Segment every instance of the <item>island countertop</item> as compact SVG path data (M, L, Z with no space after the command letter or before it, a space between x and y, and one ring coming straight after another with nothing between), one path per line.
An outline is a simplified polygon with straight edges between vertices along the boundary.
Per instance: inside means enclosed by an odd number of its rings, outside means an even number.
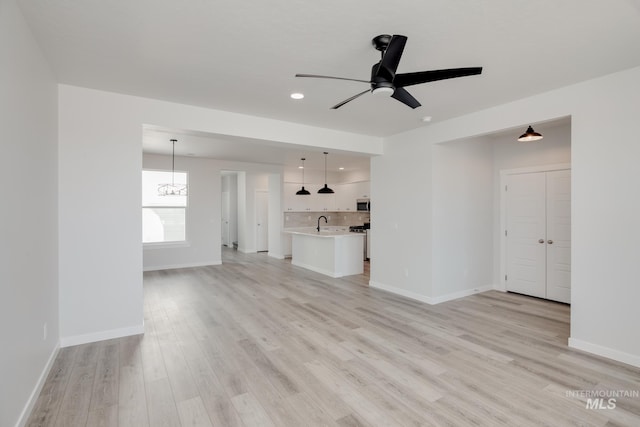
M321 227L320 232L318 232L316 228L312 227L302 227L298 228L287 228L282 231L290 234L304 235L318 237L335 237L354 236L358 236L358 233L353 233L347 230L349 228L341 227Z

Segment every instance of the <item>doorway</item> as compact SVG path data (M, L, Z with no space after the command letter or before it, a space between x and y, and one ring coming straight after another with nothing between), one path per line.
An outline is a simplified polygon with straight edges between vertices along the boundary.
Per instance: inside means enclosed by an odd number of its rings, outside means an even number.
M231 247L230 226L230 191L223 191L221 198L221 227L222 245L227 247Z
M568 165L555 166L505 171L501 172L503 206L501 220L504 231L503 241L504 253L502 265L503 269L505 290L570 304L571 296L571 172Z
M269 195L268 191L257 190L255 193L255 207L256 229L256 252L264 252L268 251L268 219Z

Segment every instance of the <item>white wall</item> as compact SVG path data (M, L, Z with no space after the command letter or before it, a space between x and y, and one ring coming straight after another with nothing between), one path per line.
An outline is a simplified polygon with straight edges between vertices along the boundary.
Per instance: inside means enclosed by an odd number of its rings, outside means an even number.
M371 189L372 209L370 214L371 230L372 260L370 268L370 285L424 301L433 295L431 276L432 272L432 175L431 171L432 149L428 142L399 135L390 143L385 143L385 155L374 158L371 162Z
M432 273L430 248L431 236L421 230L425 226L430 229L432 221L428 214L418 217L410 212L430 212L433 199L428 173L420 169L429 169L431 144L488 134L505 129L571 116L572 212L572 300L570 345L635 365L640 367L640 341L637 334L640 315L637 304L640 299L640 288L637 284L637 261L640 257L638 218L640 214L640 194L637 190L640 174L637 161L640 156L640 145L633 136L637 133L637 113L640 102L640 67L563 88L447 121L436 123L385 140L385 155L372 159L372 193L377 205L394 208L372 212L372 224L375 228L374 250L378 261L371 268L371 280L397 289L399 293L416 293L423 299L433 297ZM419 258L423 261L414 272L419 278L406 278L402 269ZM412 233L395 229L394 224L407 219L407 227L420 224L419 230ZM403 186L402 197L397 194Z
M284 258L285 237L282 233L284 215L282 207L282 199L283 185L282 174L270 174L268 177L268 190L269 194L268 221L268 255L280 259Z
M432 201L433 205L432 242L433 265L432 270L432 297L434 302L466 295L477 290L485 290L493 288L493 196L493 158L492 146L486 137L432 145Z
M0 399L0 426L21 425L28 414L58 347L58 281L57 122L57 86L54 76L25 23L21 13L13 0L0 1L0 128L2 132L2 166L0 170L3 203L0 212ZM44 325L47 325L47 337L44 339Z
M143 267L145 271L173 268L221 264L221 183L219 162L211 159L176 156L176 170L188 172L188 203L186 220L187 226L187 243L161 245L153 244L144 246L143 257ZM161 170L170 170L172 157L152 154L144 154L142 169Z

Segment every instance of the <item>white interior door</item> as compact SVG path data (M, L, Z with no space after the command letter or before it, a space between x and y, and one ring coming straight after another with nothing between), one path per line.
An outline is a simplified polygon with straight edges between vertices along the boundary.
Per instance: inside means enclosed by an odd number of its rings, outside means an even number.
M255 199L256 203L256 251L268 251L268 192L264 191L256 191L256 195Z
M571 291L570 285L571 281L571 175L569 170L547 172L547 233L546 237L547 259L547 298L561 302L570 303Z
M221 228L222 244L225 246L231 246L230 231L230 192L226 191L222 192L221 203Z
M562 302L570 303L571 261L571 173L569 169L555 171L515 174L508 176L507 181L506 212L507 216L506 243L507 257L506 274L506 290Z
M543 298L546 297L546 284L545 215L545 173L524 174L510 175L507 181L507 264L507 290Z

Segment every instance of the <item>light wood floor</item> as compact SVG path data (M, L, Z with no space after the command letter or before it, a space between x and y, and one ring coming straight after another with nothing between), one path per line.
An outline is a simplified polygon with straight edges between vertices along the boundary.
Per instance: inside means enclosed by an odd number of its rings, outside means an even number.
M434 306L430 306L367 287L367 275L333 279L292 266L289 261L270 259L264 254L245 255L225 249L223 266L145 273L145 335L61 349L32 414L28 426L324 426L448 426L609 425L640 426L640 398L617 398L615 409L586 409L586 398L566 396L569 390L640 390L640 370L567 348L569 306L513 294L489 292Z

